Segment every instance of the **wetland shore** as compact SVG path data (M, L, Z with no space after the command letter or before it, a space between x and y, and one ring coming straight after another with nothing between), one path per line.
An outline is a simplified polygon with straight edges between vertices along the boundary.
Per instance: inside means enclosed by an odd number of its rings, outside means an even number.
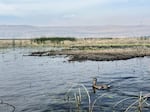
M15 40L0 40L0 47L2 48L15 47L37 47L38 50L38 47L59 48L57 50L53 49L45 51L38 51L29 53L28 57L29 56L52 56L63 55L68 57L68 61L84 61L88 60L97 61L108 61L121 60L125 60L138 57L150 56L150 39L149 37L131 38L81 38L64 38L57 37L53 38L41 38L22 40L21 39Z
M121 60L125 60L138 57L150 56L150 48L143 48L137 49L129 48L127 49L110 49L94 50L95 51L91 50L69 50L53 51L48 51L36 52L32 52L32 53L28 55L31 56L50 56L63 55L69 57L68 61L84 61L88 60L95 61L108 61Z

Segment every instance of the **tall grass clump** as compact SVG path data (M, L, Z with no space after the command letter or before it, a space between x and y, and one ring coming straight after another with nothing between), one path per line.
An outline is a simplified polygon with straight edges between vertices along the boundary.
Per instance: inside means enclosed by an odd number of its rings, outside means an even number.
M74 101L78 109L80 108L82 101L82 99L83 95L82 97L83 90L81 94L81 87L83 89L85 94L84 95L84 96L87 95L88 101L88 106L89 110L88 108L89 112L90 112L91 108L91 100L89 92L85 86L83 84L71 83L72 84L71 88L69 88L65 95L65 100L69 102L72 102L72 99ZM79 88L75 91L74 92L74 88ZM74 95L71 95L72 91Z
M108 94L106 93L103 94L97 97L97 98L92 101L91 98L90 93L87 88L86 88L84 84L72 83L71 83L72 85L68 90L65 95L65 101L68 101L69 103L74 102L74 103L76 106L78 110L79 110L83 103L86 103L85 100L89 101L88 102L88 112L93 112L96 102L101 98L106 97L104 96L108 96ZM85 99L86 98L88 99ZM84 99L84 102L83 101Z
M121 100L117 102L114 106L115 107L121 103L124 102L128 101L126 100L136 99L132 102L134 103L132 103L126 108L124 112L127 112L131 109L133 109L137 112L143 112L144 108L150 108L150 104L146 101L148 101L148 98L150 98L150 94L143 95L141 91L138 97L129 97Z
M96 102L102 98L113 98L111 94L111 97L108 93L104 93L96 97L95 99L91 100L91 97L89 92L87 88L83 84L71 83L72 85L68 90L65 95L65 101L69 102L67 103L75 104L77 108L77 109L79 112L81 107L87 105L87 102L85 101L88 101L88 111L86 112L94 112L94 108L97 106L95 106ZM150 108L150 104L148 100L150 98L150 94L145 94L147 95L142 94L142 92L140 92L140 94L136 96L136 95L132 97L128 97L117 102L113 105L112 111L115 112L116 108L117 110L119 109L123 109L122 112L144 112L146 108L147 109ZM124 109L120 104L122 104L126 107ZM102 104L105 102L101 102ZM86 98L88 99L85 99Z

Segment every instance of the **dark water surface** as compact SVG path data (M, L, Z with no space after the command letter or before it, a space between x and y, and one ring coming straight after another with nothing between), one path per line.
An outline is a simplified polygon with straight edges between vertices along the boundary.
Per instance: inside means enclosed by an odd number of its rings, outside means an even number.
M150 59L149 57L130 59L131 60L120 61L98 62L94 61L76 62L67 63L67 58L62 57L58 56L54 57L35 57L23 56L31 51L35 51L35 49L26 49L20 48L14 49L0 50L0 99L7 103L14 105L16 109L15 112L88 112L88 99L86 94L81 87L82 100L81 105L79 109L77 109L73 99L74 94L78 92L78 87L71 90L73 93L69 93L72 100L70 103L64 100L65 92L71 87L71 83L77 83L84 84L90 94L92 103L97 97L107 92L107 95L101 98L96 102L93 112L122 112L131 104L139 98L137 98L128 100L120 104L115 107L113 107L117 102L125 98L138 96L142 90L143 95L144 94L150 93ZM100 90L93 94L92 83L92 77L97 77L99 83L103 83L110 84L112 87L108 90ZM12 108L6 105L0 104L0 112L11 112ZM150 108L143 108L143 112L149 112ZM129 110L131 112L137 108L136 107ZM149 102L150 98L146 101Z

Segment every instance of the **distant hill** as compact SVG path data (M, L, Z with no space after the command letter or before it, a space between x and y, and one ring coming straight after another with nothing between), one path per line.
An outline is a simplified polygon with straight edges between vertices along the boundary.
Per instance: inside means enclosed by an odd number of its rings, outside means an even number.
M44 37L69 37L86 38L91 38L95 37L99 38L104 37L135 37L146 36L150 36L150 26L112 26L84 26L66 27L41 27L37 26L21 25L0 25L0 39L17 38L27 38Z

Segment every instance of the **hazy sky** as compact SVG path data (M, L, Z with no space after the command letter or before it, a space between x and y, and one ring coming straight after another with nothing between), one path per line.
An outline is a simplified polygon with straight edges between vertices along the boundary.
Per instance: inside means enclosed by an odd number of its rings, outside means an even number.
M150 25L150 0L0 0L0 24L3 25L15 24L20 25L39 25L46 26L44 25L51 26L66 26L95 25Z

